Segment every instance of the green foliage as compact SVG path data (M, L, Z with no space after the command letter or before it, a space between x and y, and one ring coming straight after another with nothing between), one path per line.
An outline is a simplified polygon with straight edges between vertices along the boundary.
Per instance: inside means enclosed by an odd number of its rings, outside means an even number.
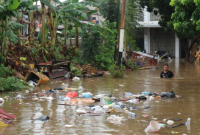
M11 42L13 43L17 43L18 41L18 39L17 34L16 36L12 30L10 30L6 33L8 34L6 35Z
M41 32L41 28L37 36L39 43L41 43L41 34L42 36Z
M121 65L123 66L119 66L115 63L114 63L110 66L109 71L113 77L117 78L121 78L124 77L125 67L126 66Z
M112 22L117 22L117 1L115 0L101 0L100 3L100 4L99 8L100 12L107 21Z
M5 67L2 63L0 66L0 77L5 78L9 76L12 76L14 73L15 72L8 67Z
M170 4L175 7L174 8L175 10L171 17L173 21L173 27L177 34L179 38L186 38L193 39L200 34L200 29L198 29L198 23L195 22L198 22L200 20L199 17L200 17L199 12L199 7L196 6L195 2L190 0L191 1L184 1L186 0L178 1L174 1L172 0Z
M139 11L138 4L139 6L138 0L127 0L126 5L125 23L125 37L127 37L126 39L132 38L132 39L137 37L137 33L138 33L140 29L137 27L139 26L138 21L138 17Z
M20 4L20 1L18 0L10 0L8 1L9 3L9 10L12 10L10 11L17 9Z
M75 56L72 58L72 62L76 64L77 64L82 62L80 58L81 54L79 49L76 48L74 54ZM72 53L74 52L69 52ZM71 51L72 51L72 50L71 49Z
M111 23L108 21L106 22L102 22L102 26L103 26L100 32L101 39L101 43L99 47L98 45L99 52L96 54L95 59L95 63L98 68L106 70L109 70L110 65L114 62L114 55L113 57L114 51L114 46L116 45L116 41L115 37L117 33L116 28L115 30L116 26L116 23Z
M80 70L72 63L70 65L71 72L76 76L82 76L82 74Z
M25 88L29 88L28 87L25 82L21 80L14 76L12 75L14 75L14 71L12 70L8 67L5 67L2 63L0 66L0 91L18 91Z
M81 58L82 59L84 63L88 63L95 64L95 55L98 54L99 50L99 46L101 41L100 36L100 31L101 27L99 25L95 25L87 24L89 25L85 25L82 29L83 33L82 34L82 50L83 52Z
M2 55L0 55L0 64L3 63L7 62L6 61L5 57Z
M58 60L63 60L64 58L64 56L60 53L62 52L62 48L60 46L56 46L58 47L55 47L55 52L54 50L53 54L57 61Z
M16 77L12 76L13 77L8 76L10 77L4 78L0 77L0 91L19 91L23 89L28 88L28 85L27 87L25 82L21 80Z
M140 0L140 5L144 8L146 6L147 6L147 10L150 12L154 12L155 15L159 14L160 15L159 24L160 25L166 30L164 31L169 31L173 29L173 23L171 19L171 16L174 11L174 8L171 6L170 5L171 0ZM171 1L175 1L177 0L173 0Z
M82 52L83 50L82 57L81 57L84 63L90 63L97 67L97 68L105 70L108 70L110 66L113 63L114 59L114 55L113 57L114 51L114 47L116 44L115 35L116 37L116 23L111 23L108 21L104 23L102 21L102 27L98 25L94 25L88 24L90 25L85 25L85 27L83 27L82 42Z
M13 30L22 29L20 28L25 28L25 25L18 23L15 21L10 21L8 24L9 27Z
M134 60L128 59L126 62L126 64L132 68L132 69L139 70L139 67L136 60Z
M128 43L129 51L140 51L140 49L141 48L137 47L136 42L132 37L128 37Z
M68 31L70 34L69 33L67 37L69 38L72 37L70 38L75 38L76 35L75 28L70 29L72 30L68 30ZM82 31L83 30L79 29L78 30L79 35L82 35Z
M181 44L183 47L185 51L186 55L186 60L189 61L189 53L194 43L199 41L200 33L200 16L199 14L200 10L198 5L199 1L199 0L150 0L140 0L142 7L146 6L148 7L148 11L156 11L160 14L160 18L159 23L165 30L166 31L174 31L180 40ZM191 39L192 41L189 47L188 47L186 39Z

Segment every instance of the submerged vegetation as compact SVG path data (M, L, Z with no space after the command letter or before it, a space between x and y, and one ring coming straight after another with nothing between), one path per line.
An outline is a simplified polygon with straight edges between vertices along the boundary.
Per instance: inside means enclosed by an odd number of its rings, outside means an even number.
M109 71L113 77L117 78L121 78L124 77L124 76L125 72L124 74L125 70L125 66L121 65L123 66L120 66L115 63L113 63L110 68Z
M0 91L18 91L22 89L28 88L28 86L23 80L19 79L18 78L14 76L14 70L12 70L8 67L5 67L2 63L0 66Z

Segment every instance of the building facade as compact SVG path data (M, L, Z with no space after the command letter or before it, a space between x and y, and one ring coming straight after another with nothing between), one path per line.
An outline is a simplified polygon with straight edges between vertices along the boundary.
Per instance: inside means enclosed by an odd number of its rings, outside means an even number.
M144 43L143 41L144 46L144 50L146 50L146 52L150 54L154 54L154 52L159 50L162 51L166 51L170 53L172 57L180 58L180 45L179 40L175 33L173 31L169 32L165 32L164 30L158 23L160 17L159 15L155 16L153 12L152 13L148 12L146 8L142 11L143 18L139 20L139 24L143 27L143 37Z

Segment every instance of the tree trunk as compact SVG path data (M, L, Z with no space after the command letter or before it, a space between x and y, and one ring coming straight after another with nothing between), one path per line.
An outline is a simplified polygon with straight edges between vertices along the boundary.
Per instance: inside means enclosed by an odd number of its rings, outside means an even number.
M198 36L196 37L195 37L190 46L189 50L191 50L193 46L196 42L198 42L200 37Z
M8 16L6 16L5 22L5 26L3 32L3 37L2 48L1 52L2 50L1 54L6 58L7 50L8 50L7 39L7 34L8 20Z
M42 25L41 38L41 44L45 49L46 47L46 41L45 36L46 38L45 33L45 19L46 11L44 3L41 2L42 10Z
M71 34L71 30L70 32L70 48L72 45L72 41Z
M19 38L18 43L20 43L20 41L21 29L19 29L17 30L18 36L18 40ZM17 10L17 22L20 23L20 21L19 10ZM22 13L22 19L23 17L23 11Z
M76 34L75 39L76 43L76 47L79 48L79 44L78 39L79 35L78 31L78 27L75 28Z
M35 30L33 21L34 15L34 11L30 13L29 12L30 24L30 44L33 45L34 44L35 36Z
M0 40L0 44L2 47L3 34L3 20L1 20L0 23L0 35L1 33Z
M53 28L54 24L53 13L53 11L51 7L49 7L49 11L48 22L48 26L50 31L51 41L54 35L54 26ZM50 0L50 4L51 2L51 0Z
M57 34L58 20L58 18L55 18L53 24L53 36L51 40L51 48L54 52L55 48L56 40Z
M190 61L189 56L190 56L190 52L189 48L187 44L187 40L185 39L180 39L180 42L183 47L185 51L185 58L188 63Z
M64 25L64 43L67 47L67 20L65 18Z

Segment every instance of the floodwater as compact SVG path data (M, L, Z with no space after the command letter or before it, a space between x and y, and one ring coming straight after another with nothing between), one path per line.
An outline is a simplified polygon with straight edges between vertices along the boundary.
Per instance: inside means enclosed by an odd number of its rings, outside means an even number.
M198 65L185 64L180 59L173 59L172 63L169 63L171 72L172 70L175 75L175 79L160 79L159 76L165 62L158 63L158 69L152 70L145 70L134 72L128 71L124 79L114 79L109 75L104 77L83 79L77 82L67 81L65 82L71 87L77 87L81 86L84 88L84 92L90 92L94 94L111 94L116 97L123 97L125 92L131 92L135 94L139 94L144 91L156 92L160 93L161 92L174 91L177 95L181 95L181 98L160 100L159 102L151 101L145 101L138 104L135 106L143 106L147 105L152 106L148 109L132 111L137 114L136 119L128 119L123 121L121 125L117 125L110 123L105 119L112 114L106 114L101 116L77 115L76 110L79 106L71 106L57 105L60 101L59 99L48 101L39 101L25 100L20 104L15 100L8 100L3 104L2 109L6 112L16 115L16 119L14 122L15 126L9 125L9 127L0 129L0 133L7 135L50 135L64 135L68 134L77 135L146 135L144 130L152 118L158 118L158 121L168 118L170 119L179 118L183 120L174 123L176 124L185 123L187 118L191 118L191 128L189 131L185 125L171 129L169 128L162 128L159 133L153 134L154 135L161 135L172 134L173 131L179 135L185 134L190 135L195 135L200 134L200 108L199 110L200 102L200 66ZM33 118L35 115L35 110L39 110L44 115L48 115L51 119L47 122L34 121ZM50 88L55 88L56 86L60 86L60 82L56 84L50 85L38 88L38 92L43 88L47 90ZM123 113L112 113L127 118L129 118ZM66 124L75 126L70 128L64 127ZM2 93L0 96L10 95L10 93ZM142 115L146 113L149 117L145 119ZM120 88L119 84L123 84L124 86ZM22 92L25 96L25 92Z

